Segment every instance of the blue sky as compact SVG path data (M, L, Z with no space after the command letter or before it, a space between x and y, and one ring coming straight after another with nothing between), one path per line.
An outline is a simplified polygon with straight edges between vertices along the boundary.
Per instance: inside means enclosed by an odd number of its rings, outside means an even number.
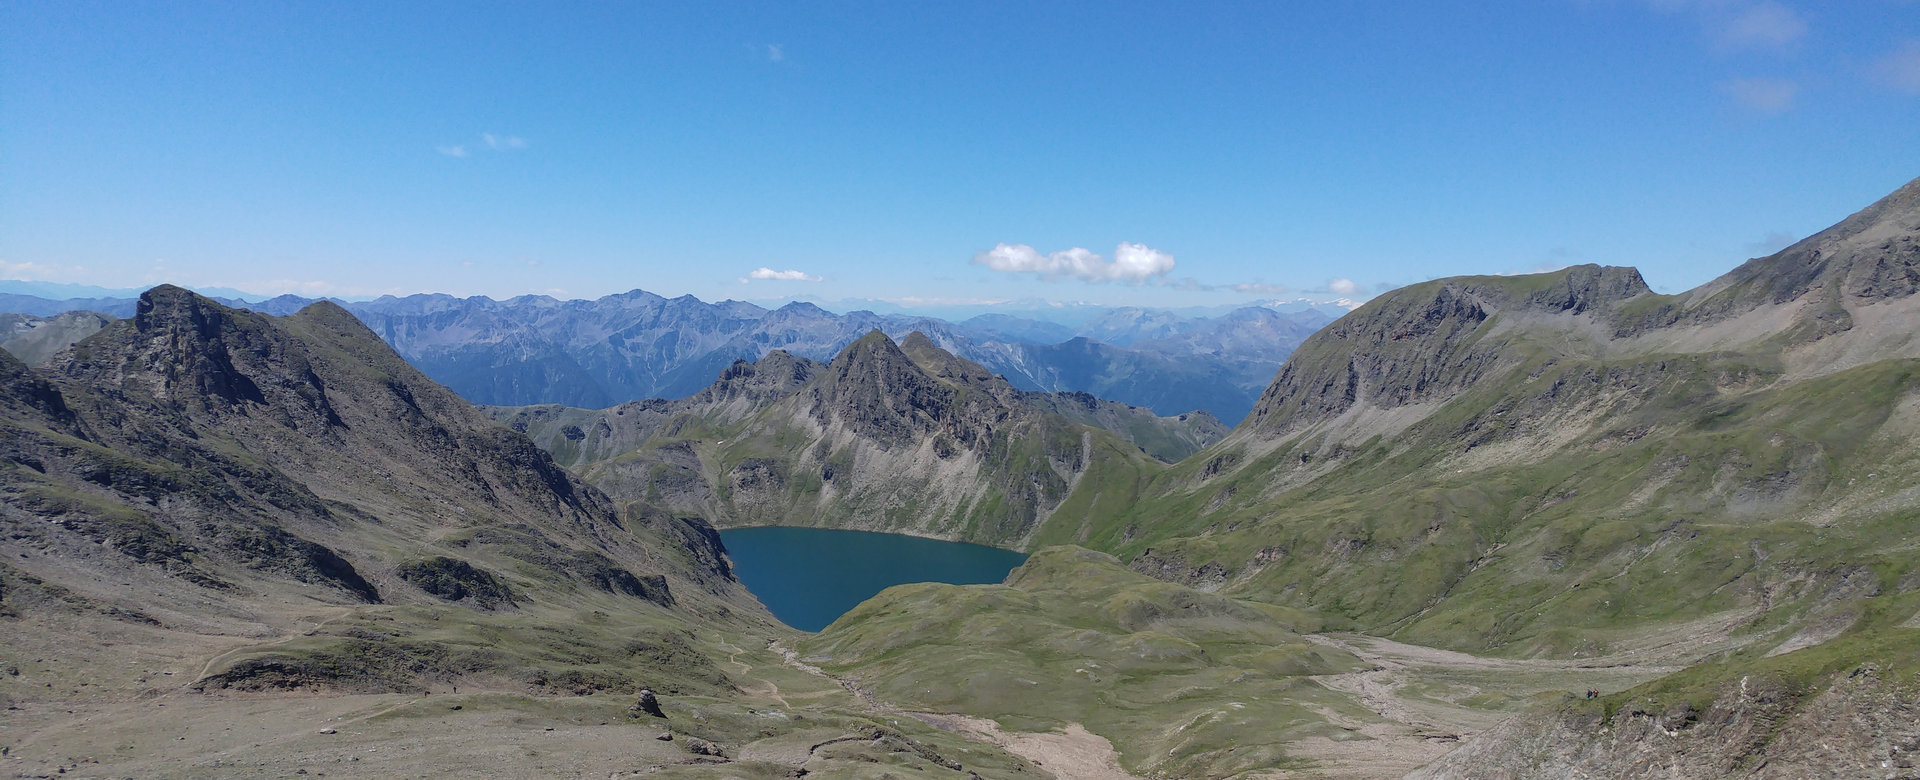
M161 3L14 0L0 5L0 277L126 287L157 283L350 296L421 292L589 297L630 289L721 298L978 302L1023 299L1179 307L1373 291L1442 275L1533 271L1584 262L1637 265L1658 290L1681 291L1826 226L1920 175L1920 4L1909 0L1532 0L1502 3Z

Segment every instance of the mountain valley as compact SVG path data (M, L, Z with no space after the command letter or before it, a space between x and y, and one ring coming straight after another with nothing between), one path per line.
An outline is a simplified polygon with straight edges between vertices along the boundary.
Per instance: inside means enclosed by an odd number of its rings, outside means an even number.
M1387 292L1317 331L1257 311L1208 331L1124 313L1090 336L1002 355L944 322L838 319L798 303L769 313L632 294L621 305L750 321L673 337L641 327L592 362L529 340L551 325L514 325L476 301L435 296L425 312L386 316L315 301L273 317L163 286L145 293L128 319L19 320L11 334L91 332L33 362L0 353L0 621L2 764L21 776L453 775L671 777L1570 777L1912 777L1920 743L1920 188L1919 179L1834 226L1677 296L1654 293L1634 268L1581 265L1541 274L1442 278ZM1000 586L907 585L886 590L813 635L781 626L735 579L714 528L758 525L837 527L971 541L1032 553ZM1095 381L1068 353L1240 354L1262 345L1289 353L1233 428L1209 414L1050 386ZM561 402L473 406L574 382L587 389ZM1219 362L1141 384L1233 384ZM659 392L594 385L596 372L642 378ZM666 717L628 711L643 687L658 695ZM560 310L561 302L516 299L495 304ZM604 321L579 341L612 344Z

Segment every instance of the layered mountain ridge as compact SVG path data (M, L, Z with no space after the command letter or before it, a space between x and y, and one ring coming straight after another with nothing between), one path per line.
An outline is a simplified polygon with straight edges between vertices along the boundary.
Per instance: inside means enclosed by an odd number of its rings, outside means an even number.
M7 530L0 567L9 600L26 592L139 618L158 636L273 629L282 599L295 612L344 606L354 619L388 605L536 613L579 598L647 604L671 624L758 608L732 578L713 529L698 518L615 513L605 496L568 474L525 438L504 429L406 364L347 312L324 301L283 319L230 309L179 288L161 286L143 295L134 317L114 323L35 369L0 355L5 384L5 461L0 477L0 518ZM404 660L389 666L344 660L365 649L349 633L313 640L299 654L271 653L209 668L202 685L256 689L317 686L356 690L439 684L471 674L511 674L524 660L502 652L459 668Z
M1218 438L1226 429L1204 413L1162 418L1146 410L1081 394L1049 394L1020 390L979 365L957 357L916 331L898 345L877 329L857 340L825 365L776 350L756 363L736 362L708 389L680 401L648 400L595 411L552 406L491 408L494 417L522 431L618 500L653 505L672 512L697 512L720 525L831 525L1020 546L1074 490L1082 473L1093 460L1148 461L1148 451L1185 454Z
M883 330L898 339L919 331L947 349L1004 375L1018 388L1042 391L1079 391L1176 414L1203 409L1224 420L1239 420L1290 348L1330 318L1316 310L1285 312L1250 306L1219 317L1189 317L1143 309L1117 308L1075 330L1052 323L987 315L956 324L933 318L854 311L840 316L798 301L772 310L733 300L709 304L687 295L671 299L636 290L591 301L522 296L505 301L431 294L338 303L366 323L416 367L475 403L506 405L548 403L597 408L650 397L680 398L698 391L735 360L757 360L774 349L824 361L870 330ZM84 299L62 302L19 296L0 296L0 311L18 311L7 343L42 356L85 336L88 330L39 327L48 314L78 306L130 317L134 301ZM312 303L313 299L283 296L262 302L224 301L228 305L284 316Z

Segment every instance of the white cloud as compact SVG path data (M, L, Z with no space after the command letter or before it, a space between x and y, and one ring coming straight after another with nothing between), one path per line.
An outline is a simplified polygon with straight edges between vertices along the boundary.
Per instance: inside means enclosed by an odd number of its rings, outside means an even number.
M460 158L468 157L475 150L504 152L524 149L528 145L525 140L517 136L481 133L479 144L458 144L435 147L437 151L446 156Z
M1872 67L1873 74L1879 79L1898 90L1911 94L1920 95L1920 40L1909 40L1895 51L1875 62Z
M810 275L802 271L790 269L786 270L775 270L768 267L760 267L750 272L748 278L744 278L740 281L759 280L792 281L815 282L823 281L821 277Z
M1030 273L1049 279L1075 278L1084 281L1123 281L1137 284L1152 278L1163 277L1172 271L1176 263L1172 256L1141 244L1123 242L1116 248L1114 261L1109 261L1089 250L1077 247L1044 255L1029 245L1001 243L991 250L977 254L971 262L998 271L1013 273Z
M526 147L526 142L521 138L514 136L497 136L491 133L482 133L481 137L488 147L495 150L521 149Z
M1284 296L1286 292L1286 284L1267 284L1267 282L1238 282L1238 284L1227 284L1227 290L1233 290L1233 292L1251 292L1257 296Z
M1359 289L1357 284L1350 279L1337 277L1328 280L1327 285L1327 290L1335 294L1343 296L1349 296L1355 294Z
M1278 295L1285 294L1289 289L1285 285L1254 282L1245 282L1228 285L1227 289L1240 293L1252 293L1262 295Z
M1720 21L1717 35L1720 43L1730 48L1785 48L1804 38L1808 30L1807 25L1794 10L1777 2L1769 0L1740 8Z
M1152 276L1163 276L1171 271L1175 265L1175 260L1171 255L1149 248L1143 244L1122 242L1116 249L1114 266L1116 274L1128 278L1146 278Z
M768 60L772 62L779 62L785 59L784 46L780 44L770 44L766 46L766 55Z
M1793 80L1753 78L1735 80L1724 84L1723 88L1738 102L1747 108L1764 113L1775 114L1785 113L1793 108L1801 88Z
M1724 51L1751 50L1784 50L1802 41L1808 34L1810 27L1798 12L1777 0L1643 0L1646 6L1657 13L1690 15L1697 20L1705 34L1716 47Z
M86 269L82 266L66 266L50 265L31 261L15 262L0 259L0 277L23 281L72 282L84 278Z

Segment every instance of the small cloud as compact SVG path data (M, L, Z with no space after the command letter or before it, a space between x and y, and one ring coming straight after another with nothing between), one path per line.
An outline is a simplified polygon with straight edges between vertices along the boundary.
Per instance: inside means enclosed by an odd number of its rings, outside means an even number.
M1769 114L1780 114L1791 110L1795 105L1800 89L1794 80L1754 78L1734 80L1723 85L1723 89L1739 103L1752 110Z
M526 142L521 138L514 136L497 136L491 133L482 133L481 137L488 147L495 150L505 150L522 149L526 147Z
M780 62L785 59L784 46L780 44L770 44L765 47L767 60L771 62Z
M1768 232L1761 240L1747 244L1746 248L1757 256L1770 255L1793 244L1797 239L1793 234L1782 231Z
M224 285L263 295L276 295L289 294L304 297L325 297L340 293L339 288L329 282L309 280L276 279L271 280Z
M1114 260L1108 261L1087 249L1077 247L1043 255L1029 245L1001 243L991 250L977 254L971 262L1000 272L1033 274L1050 280L1072 278L1084 281L1123 281L1137 284L1152 278L1163 277L1172 271L1176 263L1172 256L1141 244L1123 242L1116 248Z
M1337 277L1328 280L1326 287L1328 291L1341 296L1349 296L1357 293L1359 289L1358 285L1350 279Z
M1254 282L1230 284L1227 289L1240 293L1250 293L1262 295L1278 295L1285 294L1289 289L1285 285Z
M538 267L543 265L543 261L537 258L529 258L524 260L525 265L529 267Z
M475 266L476 262L472 260L464 260L459 263L460 266L464 268L470 268Z
M1910 40L1888 55L1876 61L1871 67L1871 73L1878 80L1898 90L1909 94L1920 95L1920 40Z
M1717 35L1720 45L1735 49L1776 49L1788 47L1804 38L1809 27L1793 9L1776 2L1766 1L1739 8L1719 21Z
M798 281L807 282L816 282L823 281L821 277L810 275L802 271L790 269L786 270L775 270L768 267L760 267L750 272L747 278L740 279L743 283L752 280Z
M485 150L505 152L527 148L527 141L516 136L480 133L480 144L460 144L435 147L438 152L449 157L466 158L475 150Z
M1260 296L1284 296L1286 292L1286 284L1265 284L1265 282L1240 282L1240 284L1229 284L1228 288L1234 292L1251 292Z

